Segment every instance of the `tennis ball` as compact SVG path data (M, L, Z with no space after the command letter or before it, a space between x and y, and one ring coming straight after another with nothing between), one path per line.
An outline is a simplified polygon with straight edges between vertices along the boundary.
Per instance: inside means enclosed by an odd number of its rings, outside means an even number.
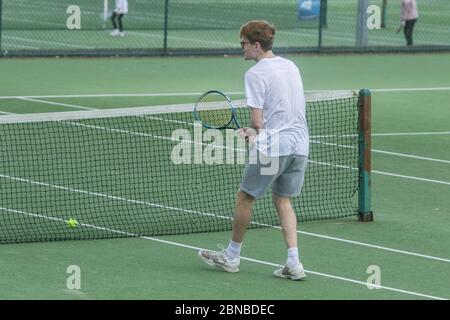
M67 223L69 227L73 227L72 228L76 227L78 223L75 219L71 218L72 219L69 219Z

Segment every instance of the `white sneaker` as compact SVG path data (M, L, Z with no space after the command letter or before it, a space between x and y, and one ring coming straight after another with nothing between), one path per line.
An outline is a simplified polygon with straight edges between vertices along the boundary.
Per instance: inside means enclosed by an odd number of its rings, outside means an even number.
M225 250L219 251L199 250L198 255L203 262L207 264L218 268L224 271L233 273L239 271L240 259L238 258L232 260L228 258L225 254Z
M302 265L301 263L291 268L287 267L289 266L284 266L274 271L273 274L274 276L293 280L301 280L305 278L307 278Z
M109 34L112 36L118 36L120 33L121 32L117 29L115 29Z

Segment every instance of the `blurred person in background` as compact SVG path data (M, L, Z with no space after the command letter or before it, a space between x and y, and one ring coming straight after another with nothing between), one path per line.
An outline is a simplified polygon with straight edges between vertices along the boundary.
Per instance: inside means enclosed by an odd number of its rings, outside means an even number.
M413 46L413 32L414 26L418 18L418 10L416 0L401 0L401 25L397 32L400 32L401 28L403 28L406 41L408 46Z
M111 32L111 36L124 36L122 19L124 15L128 13L128 0L116 0L115 3L116 6L111 18L114 30Z

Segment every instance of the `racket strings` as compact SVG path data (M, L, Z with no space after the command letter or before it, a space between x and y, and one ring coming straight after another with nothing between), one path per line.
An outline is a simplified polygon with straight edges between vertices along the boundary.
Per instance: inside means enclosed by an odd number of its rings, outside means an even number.
M213 128L221 128L227 126L231 121L233 117L232 109L230 103L227 101L217 101L201 100L197 105L196 111L201 122L206 125Z

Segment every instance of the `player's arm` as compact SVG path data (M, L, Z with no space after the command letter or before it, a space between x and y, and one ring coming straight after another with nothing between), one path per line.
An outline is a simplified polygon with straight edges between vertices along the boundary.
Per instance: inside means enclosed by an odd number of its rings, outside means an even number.
M257 135L259 132L263 127L263 109L257 108L252 108L254 107L250 108L251 114L251 128L252 128L256 131Z
M264 101L265 91L265 87L263 82L255 73L247 71L245 75L245 90L246 94L247 104L250 110L250 128L243 128L239 134L243 137L249 142L255 138L263 127L263 110L262 106Z
M260 131L263 127L263 109L256 108L250 107L250 114L251 118L250 127L238 129L238 134L248 142L252 144L256 136Z

